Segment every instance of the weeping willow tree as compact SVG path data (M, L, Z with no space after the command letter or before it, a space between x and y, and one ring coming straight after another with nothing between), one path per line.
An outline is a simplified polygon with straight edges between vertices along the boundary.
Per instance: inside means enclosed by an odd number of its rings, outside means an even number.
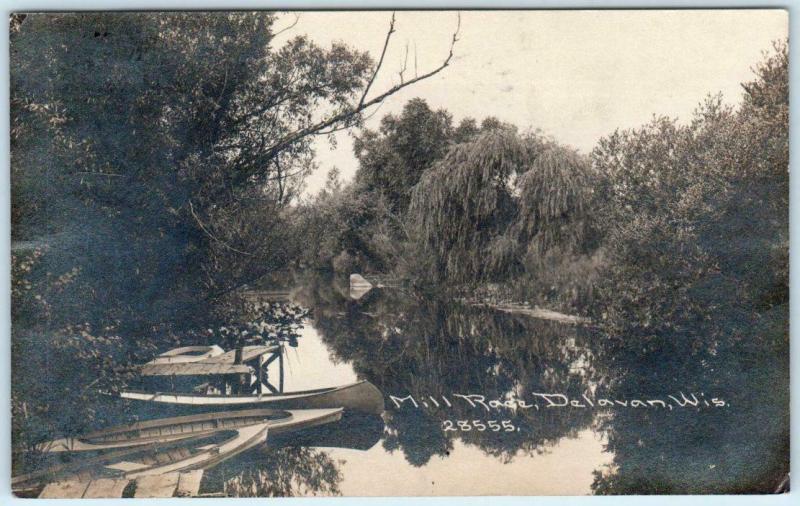
M549 146L534 159L530 169L519 178L516 185L519 193L517 218L514 227L520 243L526 245L526 256L535 260L542 257L554 247L564 250L571 250L579 246L586 232L592 195L592 183L588 160L573 150L560 146Z
M427 258L432 258L428 274L436 281L463 283L474 281L501 281L526 269L530 255L541 256L555 246L566 246L570 248L580 240L584 228L583 221L588 206L589 190L588 163L574 151L561 147L534 135L521 135L513 127L501 126L484 133L473 140L453 146L444 158L425 173L412 193L410 216L417 238Z

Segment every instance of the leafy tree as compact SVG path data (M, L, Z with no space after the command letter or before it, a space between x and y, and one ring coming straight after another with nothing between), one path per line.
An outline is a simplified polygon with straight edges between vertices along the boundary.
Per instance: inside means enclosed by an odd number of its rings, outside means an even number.
M514 128L488 119L482 126L480 134L472 140L454 145L443 159L426 172L414 190L410 210L418 240L435 259L431 274L435 280L457 282L472 280L503 280L529 267L535 270L535 262L525 260L525 256L541 258L549 248L560 245L567 249L582 237L584 216L587 210L589 173L587 163L575 152L546 141L535 135L519 135Z
M86 262L96 264L101 251L115 264L123 254L130 262L120 273L120 292L113 298L155 301L225 287L230 271L220 275L220 254L244 256L255 240L267 237L291 178L279 171L305 165L311 149L307 137L282 146L283 138L314 123L314 111L325 106L340 110L366 82L372 64L368 56L337 45L325 51L299 36L274 53L269 50L274 16L259 13L213 14L107 14L28 16L13 37L14 173L17 221L14 232L31 238L47 231L88 234L98 244L84 253ZM259 213L267 226L252 232L228 225L249 213ZM100 277L116 269L106 261L95 272ZM47 197L43 214L28 204ZM247 254L268 260L272 251L256 251Z
M12 234L15 266L14 331L15 377L35 376L53 388L52 395L42 396L29 383L15 382L14 413L41 413L41 425L67 432L81 430L82 424L56 423L56 419L73 420L62 408L88 409L85 396L96 397L96 386L71 370L77 357L81 369L125 381L113 371L139 359L132 349L146 350L174 343L173 333L222 317L224 296L243 284L286 265L297 256L302 243L290 230L291 204L313 164L312 137L360 125L362 112L393 94L448 67L453 47L439 67L385 90L371 89L382 62L338 42L324 49L302 34L274 48L276 14L266 12L200 13L95 13L14 15L11 25ZM106 342L127 344L98 362ZM49 343L38 361L26 357L42 342ZM393 16L385 44L394 32Z
M662 117L639 129L615 133L601 141L593 153L593 163L607 177L603 195L608 205L602 213L607 229L608 264L601 272L595 315L606 337L600 355L618 380L615 391L622 395L645 389L711 391L732 403L730 411L690 422L674 416L660 422L641 414L624 414L608 421L609 449L615 453L615 470L597 476L596 491L606 493L636 493L773 492L788 470L788 179L788 56L786 44L776 44L776 51L756 68L756 80L744 84L744 103L738 108L723 106L719 97L709 97L686 126ZM681 442L665 435L679 433Z
M339 42L323 49L302 35L273 50L273 13L152 13L29 15L12 29L12 124L15 238L31 238L53 233L78 234L95 246L80 254L88 264L98 265L97 276L117 271L119 290L110 300L147 301L152 311L163 307L165 300L183 300L185 311L199 295L213 298L284 263L284 207L296 194L303 177L313 166L311 138L358 124L362 110L448 66L452 53L437 69L367 98L381 63ZM386 44L394 31L393 18Z
M442 157L449 146L453 131L451 115L444 110L433 111L424 100L418 98L407 101L400 116L388 115L383 117L378 132L366 129L355 139L354 152L359 162L359 169L356 177L366 190L381 193L387 198L393 212L401 216L407 208L411 189L418 181L424 171L434 162Z

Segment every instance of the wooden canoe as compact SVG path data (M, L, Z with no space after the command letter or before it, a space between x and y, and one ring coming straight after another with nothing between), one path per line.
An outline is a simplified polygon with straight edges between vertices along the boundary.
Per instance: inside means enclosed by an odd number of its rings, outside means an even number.
M290 416L274 419L263 419L263 412L272 410L249 410L246 416L231 418L220 418L223 426L212 432L200 432L180 440L152 441L145 444L113 449L95 456L49 466L34 472L12 478L12 488L17 491L40 487L45 483L60 480L84 481L107 477L131 479L148 476L210 468L266 441L268 434L278 434L305 429L341 420L342 409L330 409L288 411ZM261 421L251 425L239 425L251 419L261 417ZM122 430L109 429L109 433L124 433L129 427ZM180 424L198 416L182 417Z
M267 441L269 423L261 423L175 443L145 448L139 447L48 468L35 474L12 478L13 490L43 489L38 497L55 498L105 497L121 497L122 490L108 490L109 484L124 489L128 483L136 480L136 497L171 497L178 487L181 476L190 477L198 483L186 483L184 495L196 495L203 471ZM162 481L172 479L176 482L164 487Z
M143 476L148 476L201 469L208 469L245 451L267 441L269 423L263 423L239 428L234 430L230 437L217 444L210 444L190 449L184 457L162 463L156 460L157 464L153 465L148 462L141 462L143 468L130 470L125 473L125 478L137 478ZM118 468L124 464L131 464L131 462L121 462L114 465Z
M237 395L213 395L207 394L147 392L131 390L122 392L120 396L126 399L180 406L202 410L263 407L267 406L291 409L328 408L340 407L350 410L379 415L384 411L384 395L368 381L361 381L350 385L292 392Z
M63 438L42 444L38 450L45 452L75 452L107 450L156 443L165 443L230 429L263 423L268 423L270 428L278 433L288 430L300 429L318 422L325 423L341 417L342 408L336 409L304 410L247 409L234 411L216 412L144 421L97 431L77 438Z

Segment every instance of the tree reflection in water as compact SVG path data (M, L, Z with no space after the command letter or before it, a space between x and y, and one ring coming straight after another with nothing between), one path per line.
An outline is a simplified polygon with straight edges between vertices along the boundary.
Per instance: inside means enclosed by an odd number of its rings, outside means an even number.
M455 437L507 462L517 455L541 452L589 427L602 434L614 459L612 467L597 470L592 491L600 494L645 493L773 492L788 472L788 352L785 307L776 309L737 339L720 339L703 348L675 334L655 340L610 339L593 331L455 304L429 297L423 299L398 291L377 291L357 301L347 300L346 291L327 281L307 283L306 302L313 309L314 325L337 359L351 363L358 374L374 383L387 395L421 397L473 393L499 399L512 392L519 398L530 399L533 392L559 392L574 398L592 389L610 398L629 399L693 392L723 399L730 405L721 409L615 409L599 417L594 410L550 409L509 412L503 416L522 429L517 432L442 432L442 420L488 418L488 414L462 403L447 409L412 409L405 404L399 409L389 402L383 445L387 451L401 451L410 464L423 467L434 455L448 456Z
M225 495L231 497L284 497L314 495L340 495L339 486L343 478L338 467L342 462L334 461L325 451L306 447L294 447L272 448L264 447L252 451L209 471L203 483L203 488L212 491L222 490Z
M675 336L647 340L611 339L592 330L462 305L430 296L418 297L400 290L377 290L355 302L347 297L347 290L330 279L305 279L301 302L312 309L314 327L331 352L331 361L349 363L359 376L377 385L387 398L387 410L382 420L350 421L330 428L322 443L304 439L270 440L274 448L253 452L210 473L208 483L234 496L264 496L314 494L337 495L342 478L340 463L314 445L368 449L379 440L386 452L401 452L408 464L422 468L435 456L447 458L458 439L503 462L548 451L565 438L574 438L586 428L602 435L614 464L596 471L592 489L597 494L650 493L768 492L774 490L789 469L783 455L788 454L788 350L782 337L787 316L778 310L766 316L759 328L738 340L719 340L714 346L698 347ZM478 393L489 399L517 398L531 401L535 392L563 393L573 399L592 391L603 397L615 399L660 398L682 392L724 399L730 407L689 409L616 408L609 411L568 408L491 412L458 401L449 407L413 408L408 402L397 408L388 396L424 398ZM443 431L444 420L510 420L519 431ZM368 435L353 439L353 433L364 431Z
M773 493L789 472L789 369L788 340L784 339L788 317L785 306L766 314L758 327L754 327L741 339L720 340L714 348L691 347L691 343L674 335L650 341L643 348L640 340L606 342L597 359L613 378L608 392L615 397L634 397L653 392L705 392L706 398L719 397L730 405L722 409L677 410L669 412L645 410L618 410L600 425L608 437L608 450L614 454L613 468L597 472L593 490L601 494Z
M434 298L419 298L394 289L376 292L357 301L348 300L345 292L329 282L310 280L305 283L304 302L312 308L315 327L337 360L350 363L358 375L376 384L386 395L405 396L410 394L419 399L459 393L485 395L487 399L501 399L511 395L530 400L532 392L557 392L577 397L588 390L590 382L597 381L583 334L574 327L457 304ZM414 466L424 466L434 455L447 456L452 449L454 436L508 463L519 453L530 454L544 451L564 437L572 437L592 424L593 414L590 410L507 410L490 413L464 402L436 409L415 409L408 405L397 408L389 401L383 445L387 451L402 451L407 461ZM511 421L520 431L443 431L443 420L503 419Z

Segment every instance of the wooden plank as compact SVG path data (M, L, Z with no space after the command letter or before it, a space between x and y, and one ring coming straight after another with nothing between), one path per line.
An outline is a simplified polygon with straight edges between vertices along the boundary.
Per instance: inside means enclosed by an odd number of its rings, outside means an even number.
M120 461L109 465L105 466L106 468L125 472L129 472L141 469L150 467L151 463L145 461L139 462Z
M191 363L159 364L146 364L141 367L140 372L142 376L192 376L215 375L240 374L252 374L252 368L243 364L235 364L230 359L230 363L224 362L208 362L204 361Z
M175 493L176 497L195 497L198 495L203 475L203 470L192 470L194 471L182 472L180 474L177 489Z
M284 370L283 350L281 347L278 351L279 363L279 384L278 389L281 394L284 390Z
M129 482L129 480L125 479L101 478L90 482L83 496L85 498L121 498L125 488Z
M179 473L168 473L159 475L149 475L140 477L136 479L136 488L134 494L134 498L157 498L172 497L177 487L179 477Z
M45 486L38 498L82 498L84 493L89 485L89 481L82 481L70 480L51 483Z

